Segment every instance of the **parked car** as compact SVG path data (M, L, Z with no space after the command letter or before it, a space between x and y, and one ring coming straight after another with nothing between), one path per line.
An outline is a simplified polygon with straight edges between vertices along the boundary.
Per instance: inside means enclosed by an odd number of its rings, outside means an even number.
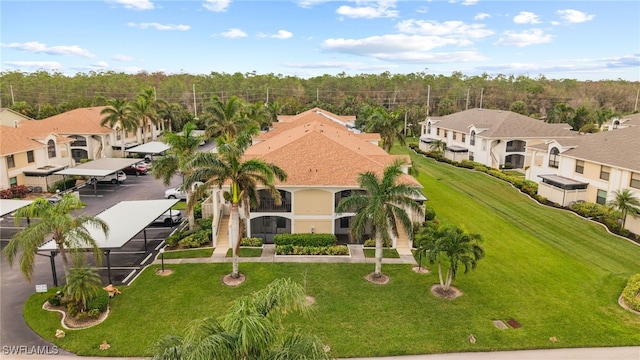
M163 224L167 226L173 226L182 222L182 215L181 211L177 210L168 210L159 217L158 218L154 220L154 224Z
M148 168L145 166L137 164L135 164L121 170L125 173L125 174L138 176L140 175L144 175L148 173Z
M165 198L170 199L175 199L186 200L186 192L181 189L182 185L177 187L168 189L165 192ZM204 183L200 182L196 182L192 185L192 189L194 189L198 186L202 185Z
M102 177L96 177L92 178L92 181L96 181L100 183L108 182L114 184L118 183L118 182L122 183L123 182L127 179L126 174L122 171L118 171L118 172Z

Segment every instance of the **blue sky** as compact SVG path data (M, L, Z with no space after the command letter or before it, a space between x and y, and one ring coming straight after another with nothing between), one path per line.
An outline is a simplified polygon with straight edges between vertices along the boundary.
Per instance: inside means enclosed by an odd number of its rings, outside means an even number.
M313 0L287 1L243 1L221 0L191 1L118 0L56 1L2 0L0 7L0 70L30 72L38 70L56 71L71 75L93 71L187 73L196 74L250 72L298 76L305 78L327 74L403 73L424 72L439 75L450 75L456 71L468 76L486 73L492 76L507 75L585 80L621 79L640 82L640 1L488 1L484 0L380 1L335 1Z

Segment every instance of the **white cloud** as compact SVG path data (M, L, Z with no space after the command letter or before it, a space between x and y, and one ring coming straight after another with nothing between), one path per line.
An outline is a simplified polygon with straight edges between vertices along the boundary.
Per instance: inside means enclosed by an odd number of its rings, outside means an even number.
M94 68L108 68L109 66L109 64L107 62L103 61L99 61L90 65Z
M231 0L205 0L203 4L204 8L210 11L217 12L225 12L231 4Z
M359 62L352 62L330 61L325 61L323 62L314 62L292 63L284 63L283 65L287 67L295 68L324 69L337 69L341 70L362 71L366 71L387 70L390 68L396 68L398 65L390 65L386 63L385 64L369 65Z
M49 47L45 44L37 42L27 42L25 43L19 43L1 44L2 47L35 53L42 53L50 55L75 56L87 57L90 58L95 56L92 53L85 49L80 48L79 46L73 45L69 46L65 45Z
M280 30L275 34L271 35L268 37L279 39L287 39L292 37L294 35L290 32L285 30Z
M320 4L331 1L332 0L300 0L296 2L299 7L306 8L310 8L317 4Z
M491 15L487 13L479 13L474 16L474 20L483 20L491 17Z
M540 29L531 29L519 33L515 32L509 31L504 32L504 36L499 39L494 45L509 46L524 47L537 44L548 43L552 41L553 37L552 35L546 34Z
M595 71L601 72L613 69L626 68L634 69L640 66L640 55L625 56L609 58L592 58L570 59L558 59L543 63L516 63L498 64L479 67L479 69L489 71L497 71L511 73L519 72L540 73L548 74L549 73L576 73L587 72L591 73Z
M536 24L540 23L540 21L538 17L535 13L523 11L520 12L520 13L513 18L513 22L519 24Z
M436 36L441 36L465 38L481 38L492 35L495 33L491 30L486 29L484 24L467 24L461 21L446 21L441 23L434 21L430 21L410 19L398 23L397 27L400 32L411 34L418 34Z
M248 37L247 33L240 29L236 28L232 28L228 30L228 31L220 33L220 36L227 38L233 38Z
M570 23L580 23L590 21L594 19L596 15L590 15L580 11L572 9L566 9L562 10L558 10L557 13L562 19Z
M145 0L115 0L115 2L123 6L128 9L139 10L150 10L154 9L154 5L151 1Z
M3 63L5 66L9 66L18 69L22 69L26 68L33 69L56 70L62 69L64 67L60 63L56 62L44 61L8 61Z
M156 30L163 31L171 30L186 31L190 29L189 25L162 24L154 22L146 23L133 23L131 22L127 24L129 27L133 27L137 28L142 29L152 28Z
M468 6L471 5L476 5L478 2L478 0L463 0L462 5Z
M135 60L131 57L126 55L119 54L116 54L111 57L113 60L121 62L129 62Z
M335 12L340 15L351 18L366 18L370 19L377 18L393 18L398 16L399 12L395 9L396 1L378 1L373 4L366 2L361 4L365 6L360 6L361 2L356 2L359 6L354 7L346 5L340 6Z

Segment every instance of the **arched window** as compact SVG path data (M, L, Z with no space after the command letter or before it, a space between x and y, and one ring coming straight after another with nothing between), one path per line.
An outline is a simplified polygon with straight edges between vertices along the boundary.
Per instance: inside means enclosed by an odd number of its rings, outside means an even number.
M470 145L475 145L475 137L476 133L475 131L471 131L470 136Z
M559 153L559 149L555 147L553 147L550 152L549 159L549 167L556 168L560 167L559 166L559 159L558 155Z
M49 140L47 144L48 156L49 158L53 158L56 157L56 148L55 143L53 140Z

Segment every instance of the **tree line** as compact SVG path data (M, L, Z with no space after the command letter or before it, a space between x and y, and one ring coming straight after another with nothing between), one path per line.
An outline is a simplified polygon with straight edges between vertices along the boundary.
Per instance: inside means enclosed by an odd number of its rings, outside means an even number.
M213 72L203 75L152 73L142 72L135 74L108 72L79 73L73 76L43 71L28 73L15 71L0 73L0 106L10 108L35 119L41 119L77 108L108 105L109 99L135 99L142 89L153 88L155 97L184 110L184 122L199 119L215 98L225 101L234 96L250 104L277 104L278 114L296 114L314 107L319 107L341 115L360 115L363 107L380 107L391 113L405 115L410 129L417 129L417 123L429 116L442 116L472 108L509 110L551 122L567 122L577 131L588 124L600 124L612 117L637 112L640 83L621 80L581 81L570 79L547 79L543 74L536 77L505 75L486 75L468 76L456 71L449 76L426 73L394 74L388 73L351 75L341 74L312 77L307 79L279 74L236 73L232 74Z

